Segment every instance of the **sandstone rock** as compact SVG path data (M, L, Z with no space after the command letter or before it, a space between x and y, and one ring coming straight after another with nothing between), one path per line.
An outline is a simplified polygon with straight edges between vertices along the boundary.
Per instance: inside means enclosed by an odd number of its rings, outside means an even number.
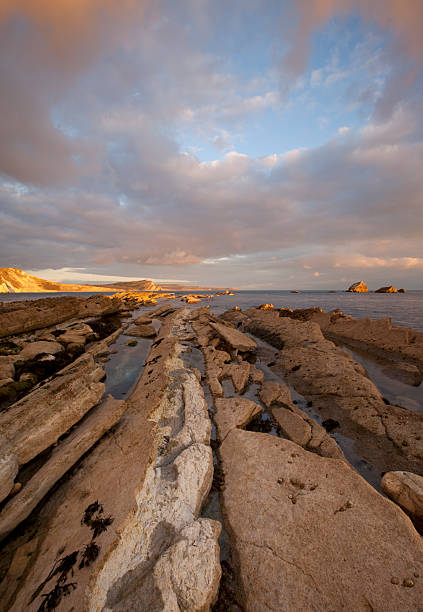
M15 369L14 362L17 360L12 357L4 356L0 356L0 379L14 378L15 373Z
M413 473L401 471L389 472L384 475L381 482L382 490L392 499L413 516L423 519L423 477Z
M266 303L261 305L257 308L260 310L272 310L274 309L274 305L270 303Z
M392 286L385 286L380 288L375 291L375 293L398 293L398 291L395 287L391 285Z
M233 385L236 393L242 393L244 390L249 380L250 374L250 366L251 364L243 360L240 364L223 364L221 378L231 377Z
M0 337L19 334L56 325L70 319L117 313L123 307L119 298L99 295L88 298L72 297L49 298L38 300L34 300L18 303L12 309L7 312L0 313Z
M292 406L291 394L287 385L280 385L278 382L268 381L264 382L259 392L259 398L268 409L274 404L285 406Z
M134 320L134 324L136 325L140 325L151 324L151 318L143 315Z
M26 344L19 354L19 360L27 360L32 359L41 354L54 355L63 351L64 349L62 345L58 342L42 341L33 342Z
M8 441L2 436L0 436L0 502L9 494L14 484L14 479L18 472L18 461Z
M125 335L131 336L138 337L148 338L156 336L156 332L152 324L139 324L132 327L125 331Z
M52 444L99 401L104 391L104 384L98 381L104 377L104 368L97 365L92 356L88 354L80 357L77 361L63 369L54 379L26 396L14 404L5 412L0 415L0 432L9 442L17 458L20 466L27 462Z
M323 458L303 450L292 442L268 435L233 429L219 448L225 473L225 489L222 495L225 524L231 537L239 592L245 609L257 612L272 610L304 611L309 610L386 610L387 600L391 610L418 610L423 597L423 582L413 576L423 574L423 543L409 519L397 508L378 493L344 462ZM404 580L413 582L413 589L400 586Z
M224 398L215 400L216 409L215 418L219 438L222 442L233 428L243 428L256 416L261 413L261 409L259 405L252 401L246 398Z
M357 292L361 293L364 292L368 292L368 290L367 285L363 282L365 281L360 281L355 283L354 283L349 287L347 291L350 292Z
M58 336L57 340L65 344L70 344L85 345L89 341L95 339L96 336L90 326L84 323L77 323L67 328L64 333Z
M272 408L272 414L282 431L283 435L300 446L305 447L311 439L312 431L310 425L298 415L284 408Z
M261 370L255 367L254 364L250 364L250 378L253 383L260 385L262 385L264 380L264 372Z
M14 382L14 379L12 378L3 378L5 379L0 379L0 388Z
M18 494L3 508L0 518L0 540L13 530L18 524L26 518L51 488L99 438L119 421L124 410L124 402L116 400L111 396L107 396L99 406L91 412L85 421L61 443L54 449L50 458L36 473Z
M226 343L228 343L234 350L244 352L251 351L255 351L257 347L256 342L251 338L247 336L241 332L235 329L229 327L221 323L216 323L211 321L210 325Z
M423 379L423 373L415 365L397 362L383 368L383 373L404 383L413 386L418 386L422 383Z

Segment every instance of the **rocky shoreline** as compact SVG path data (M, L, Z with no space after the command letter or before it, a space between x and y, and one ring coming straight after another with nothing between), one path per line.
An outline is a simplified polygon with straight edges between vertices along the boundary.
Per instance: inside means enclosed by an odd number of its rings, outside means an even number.
M164 296L130 294L84 298L71 297L5 304L0 310L0 495L0 533L2 552L0 566L0 611L43 610L247 611L282 610L423 610L423 413L388 403L364 369L343 346L357 347L387 364L391 375L416 388L423 380L423 334L393 325L387 320L355 320L338 311L273 309L269 304L243 311L236 307L217 317L194 296L183 305ZM138 343L144 343L147 358L138 364L139 379L123 400L107 393L105 363L119 350L129 358ZM366 470L370 465L375 482L366 482Z

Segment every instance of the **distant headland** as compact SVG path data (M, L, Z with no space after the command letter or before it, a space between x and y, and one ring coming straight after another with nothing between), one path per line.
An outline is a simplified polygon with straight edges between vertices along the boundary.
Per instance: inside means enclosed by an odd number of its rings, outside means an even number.
M222 287L212 287L190 286L181 284L167 283L159 286L150 280L126 281L110 283L106 283L102 285L88 284L79 284L61 283L45 280L27 273L20 269L16 268L0 268L0 293L33 293L66 292L91 292L132 291L136 292L179 291L205 291L227 289Z

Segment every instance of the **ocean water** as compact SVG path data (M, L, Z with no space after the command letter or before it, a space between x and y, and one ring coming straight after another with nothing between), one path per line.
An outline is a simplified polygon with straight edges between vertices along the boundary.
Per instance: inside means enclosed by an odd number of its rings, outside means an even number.
M216 296L200 302L201 305L209 304L212 311L217 315L237 305L244 309L256 306L265 303L272 303L276 308L289 307L293 309L315 307L320 307L327 311L339 308L345 313L357 318L369 317L375 319L390 317L394 324L408 327L423 332L423 291L410 291L405 294L380 294L374 293L358 294L339 291L335 293L324 291L303 291L297 294L293 294L288 291L236 291L234 296ZM26 293L0 294L0 301L10 301L75 295L88 297L96 294L91 292L75 293ZM175 292L176 297L174 301L176 305L183 304L180 300L180 296L190 293L186 292ZM208 292L194 292L199 294Z

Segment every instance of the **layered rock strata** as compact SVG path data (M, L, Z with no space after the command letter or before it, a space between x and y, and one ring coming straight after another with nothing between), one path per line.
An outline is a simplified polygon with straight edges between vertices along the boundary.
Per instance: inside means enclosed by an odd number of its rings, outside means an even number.
M213 469L212 455L209 443L211 426L202 390L195 373L185 367L178 355L183 349L177 339L192 333L186 320L187 311L180 311L164 319L159 335L154 343L137 386L125 405L121 419L77 465L41 508L36 519L38 537L29 540L17 535L9 544L17 543L8 575L0 586L0 593L8 595L1 609L37 611L45 597L60 593L67 609L88 610L208 610L216 596L220 575L218 536L221 526L213 520L199 518L200 509L211 485ZM58 565L64 568L59 578L50 570ZM18 566L25 580L18 580L15 573ZM28 549L33 550L30 557L23 557Z
M19 334L51 326L72 319L116 313L122 309L122 303L119 298L100 295L85 299L80 297L69 297L51 298L21 303L17 302L2 307L0 311L0 338Z
M261 337L280 349L276 366L291 385L308 400L324 419L331 418L340 422L339 432L353 438L359 446L363 455L382 472L393 470L409 469L419 474L423 473L423 414L409 411L397 406L386 405L381 394L367 376L363 367L352 359L350 355L324 338L318 325L310 321L302 322L286 317L281 318L277 312L262 311L251 309L243 313L247 318L243 324L244 328Z

